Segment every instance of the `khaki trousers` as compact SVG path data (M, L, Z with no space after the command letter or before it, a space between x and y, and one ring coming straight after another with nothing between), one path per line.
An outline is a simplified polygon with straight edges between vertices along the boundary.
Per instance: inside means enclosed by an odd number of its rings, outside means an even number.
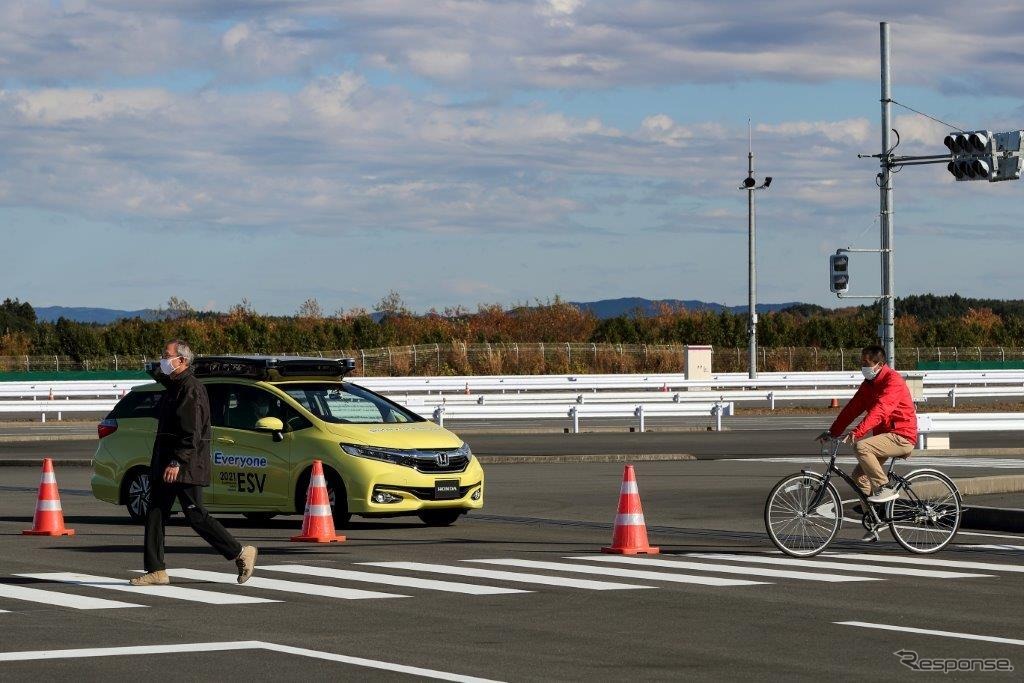
M886 460L891 457L908 457L913 450L915 444L907 439L897 434L888 433L862 439L857 441L854 448L859 463L853 471L852 476L858 487L866 495L870 495L878 488L888 484L888 478L883 466Z

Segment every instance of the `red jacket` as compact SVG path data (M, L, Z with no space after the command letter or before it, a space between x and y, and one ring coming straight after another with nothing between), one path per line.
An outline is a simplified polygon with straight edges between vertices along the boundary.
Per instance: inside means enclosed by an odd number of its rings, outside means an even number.
M867 414L852 433L854 439L861 440L869 431L874 435L892 433L902 436L913 443L917 442L917 424L916 411L909 388L902 376L884 364L879 373L874 380L867 380L863 382L854 396L839 414L829 430L833 437L839 437L854 419L867 410Z

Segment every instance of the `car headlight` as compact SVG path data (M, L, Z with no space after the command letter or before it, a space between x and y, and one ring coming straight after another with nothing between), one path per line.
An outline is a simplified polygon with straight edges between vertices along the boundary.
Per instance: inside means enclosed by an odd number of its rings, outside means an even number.
M350 455L411 467L415 466L415 458L413 452L364 446L359 446L351 444L341 443L341 449Z
M399 449L391 449L360 445L341 443L341 447L344 452L350 455L413 468L419 463L432 460L435 452L428 449L424 451L413 449L409 450ZM449 452L451 458L464 457L467 463L473 459L472 452L468 444L464 443L458 448Z

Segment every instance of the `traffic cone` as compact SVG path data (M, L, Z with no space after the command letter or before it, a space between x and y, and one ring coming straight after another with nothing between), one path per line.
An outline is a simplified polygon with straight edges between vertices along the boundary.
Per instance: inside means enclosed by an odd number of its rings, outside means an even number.
M52 386L49 390L48 396L48 400L53 401L55 398L53 389Z
M837 408L839 407L839 403L838 399L834 398L832 398L830 402L830 408Z
M646 527L633 466L625 465L617 513L614 526L611 546L601 548L601 552L631 555L638 554L659 554L660 548L649 546Z
M65 528L59 494L51 459L46 457L43 461L43 468L34 516L32 529L22 531L22 535L53 536L71 536L75 535L75 530Z
M471 393L471 391L468 382L465 385L465 395L470 395Z
M662 388L661 391L664 392L668 392L669 390L667 383L664 383Z
M308 489L302 529L300 534L289 539L295 542L315 542L319 543L342 542L346 540L345 536L336 535L322 464L320 460L314 460Z

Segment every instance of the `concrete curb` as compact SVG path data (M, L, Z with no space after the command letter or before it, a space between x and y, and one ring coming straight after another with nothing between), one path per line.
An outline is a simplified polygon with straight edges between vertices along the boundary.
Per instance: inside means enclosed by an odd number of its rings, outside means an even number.
M1017 533L1024 533L1024 509L982 507L978 506L968 506L964 508L960 528L990 531L999 531Z
M990 494L1013 493L1024 492L1024 475L994 475L978 477L954 479L958 489L963 496L977 496Z
M42 442L69 441L96 441L98 437L94 434L71 434L67 435L8 435L0 436L0 443L19 443Z

